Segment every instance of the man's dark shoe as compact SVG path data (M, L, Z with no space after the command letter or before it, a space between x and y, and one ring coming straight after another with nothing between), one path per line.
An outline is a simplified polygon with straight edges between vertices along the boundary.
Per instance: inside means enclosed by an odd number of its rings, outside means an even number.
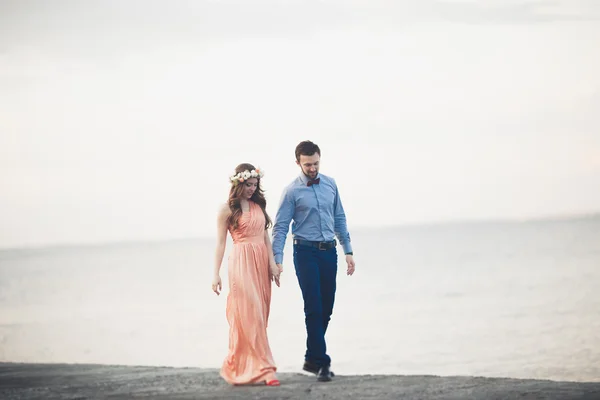
M320 367L316 364L310 361L305 361L303 366L303 370L309 372L309 373L318 374Z
M303 368L304 371L317 375L318 375L320 368L318 365L310 361L305 361ZM331 377L335 376L335 374L330 370Z
M317 375L317 380L321 382L327 382L332 380L332 374L329 368L329 366L325 366L321 367Z

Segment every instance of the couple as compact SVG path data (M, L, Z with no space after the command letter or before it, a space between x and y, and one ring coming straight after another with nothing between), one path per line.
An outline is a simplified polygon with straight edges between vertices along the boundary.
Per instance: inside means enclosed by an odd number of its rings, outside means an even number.
M348 275L354 274L355 266L345 215L335 180L319 173L321 150L312 141L303 141L296 147L295 156L302 173L284 190L273 227L273 244L269 238L268 231L271 221L266 211L266 200L259 184L264 173L250 164L240 164L231 178L231 186L228 203L223 206L218 215L217 244L214 277L212 289L218 295L223 288L219 272L224 254L227 232L231 234L234 244L228 263L229 291L227 299L226 315L229 323L229 351L221 369L221 376L229 383L234 385L264 383L270 386L279 386L280 382L276 377L276 368L267 338L267 328L271 296L271 281L280 286L284 245L291 221L294 247L293 261L304 302L305 322L307 334L307 347L303 369L316 375L319 382L331 381L330 358L326 352L325 334L333 309L336 286L337 256L335 236L339 239L345 254Z

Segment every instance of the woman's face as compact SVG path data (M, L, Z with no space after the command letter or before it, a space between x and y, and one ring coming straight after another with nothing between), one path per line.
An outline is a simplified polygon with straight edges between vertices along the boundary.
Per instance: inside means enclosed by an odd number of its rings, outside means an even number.
M242 198L246 199L250 199L252 197L258 186L258 179L256 178L250 178L241 183L243 186L242 194Z

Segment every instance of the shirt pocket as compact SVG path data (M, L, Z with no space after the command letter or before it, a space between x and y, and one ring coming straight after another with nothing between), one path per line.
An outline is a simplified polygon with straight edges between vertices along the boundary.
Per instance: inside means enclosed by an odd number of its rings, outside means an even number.
M336 191L334 187L327 187L326 189L322 191L320 198L321 203L322 202L325 207L333 209L335 204L336 195Z
M296 199L296 207L295 205L296 211L302 212L305 212L309 210L312 206L310 199L303 195L299 195Z

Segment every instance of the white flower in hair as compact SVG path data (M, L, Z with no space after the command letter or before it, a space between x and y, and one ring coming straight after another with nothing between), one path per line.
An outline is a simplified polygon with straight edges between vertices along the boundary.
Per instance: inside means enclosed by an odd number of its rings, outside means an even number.
M247 170L240 172L230 177L230 181L235 185L244 181L251 178L261 178L265 175L264 174L261 169L257 168L251 171Z

